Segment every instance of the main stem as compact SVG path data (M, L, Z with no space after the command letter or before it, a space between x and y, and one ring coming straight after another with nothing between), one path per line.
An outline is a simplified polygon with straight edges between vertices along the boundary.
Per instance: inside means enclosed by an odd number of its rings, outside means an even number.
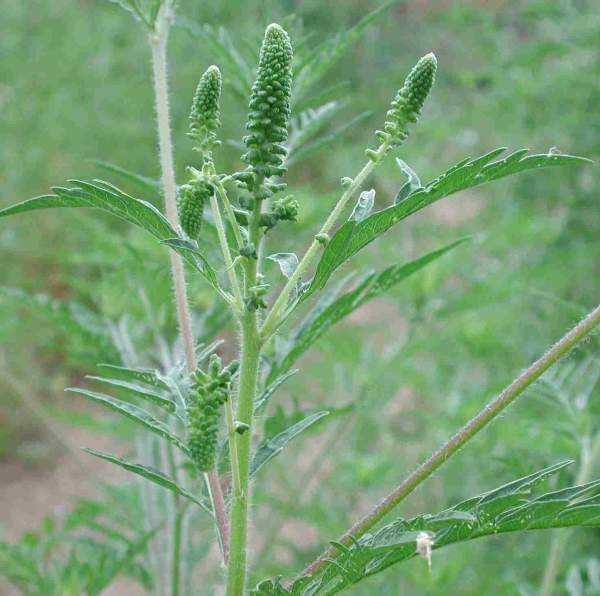
M159 144L159 149L166 216L174 230L178 228L178 218L176 202L176 189L168 96L167 61L167 45L171 19L169 4L163 4L158 15L154 32L150 36L154 85L155 104ZM180 255L170 250L170 259L179 327L184 349L188 372L194 372L197 366L189 306L187 296L184 265ZM225 560L227 560L228 546L228 527L222 490L217 472L213 469L208 473L215 517Z
M357 539L369 530L409 495L462 447L506 408L548 369L591 333L600 323L600 304L583 320L565 335L540 358L527 369L490 402L458 432L435 452L372 510L338 538L337 542L346 545L351 543L352 538ZM301 575L313 574L322 568L329 558L335 558L337 548L330 547L304 570Z
M242 596L244 592L246 576L249 486L249 478L251 447L253 406L256 395L261 345L258 327L257 311L247 308L241 318L241 362L236 416L237 421L248 425L248 429L242 434L235 434L238 464L238 486L232 498L231 512L230 556L228 569L227 596ZM258 248L260 240L260 224L261 203L257 199L249 225L249 240ZM257 281L258 260L250 258L245 260L244 266L245 278L244 286L246 297Z

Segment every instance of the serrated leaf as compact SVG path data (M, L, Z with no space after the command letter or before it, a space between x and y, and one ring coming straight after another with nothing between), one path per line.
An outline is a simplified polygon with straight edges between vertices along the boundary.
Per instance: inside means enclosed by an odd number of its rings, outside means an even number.
M391 266L379 273L371 273L364 277L353 290L344 294L328 306L308 325L304 325L300 333L294 336L294 340L289 350L272 369L269 377L270 379L287 371L306 350L313 344L332 326L361 306L410 276L466 240L461 239L408 263Z
M171 413L176 412L176 405L174 401L164 396L165 395L154 390L128 381L103 377L89 375L85 378L102 384L106 384L121 390L134 397L143 399L162 407Z
M80 388L68 388L64 391L75 393L83 396L93 401L109 408L140 424L153 433L167 440L189 455L189 451L183 440L182 440L170 430L168 426L157 419L145 410L133 404L119 400L110 396L96 392Z
M424 187L413 192L400 203L374 213L360 222L349 220L342 225L333 236L326 247L317 266L316 272L309 288L302 296L301 300L305 300L315 292L323 288L333 273L347 260L399 222L437 201L456 192L481 185L526 170L575 164L590 161L580 157L552 153L525 156L524 150L518 151L501 160L489 163L506 149L500 148L473 160L464 160L451 168L447 172Z
M350 586L395 564L417 556L416 538L424 532L431 538L433 551L448 545L491 535L520 531L579 526L590 527L600 527L600 480L582 486L570 487L535 497L529 493L549 476L558 472L571 462L563 462L463 502L436 515L422 515L409 520L399 519L349 545L339 545L337 556L323 567L315 577L303 577L292 585L290 590L285 589L277 579L269 583L261 582L263 592L253 591L254 594L274 595L295 594L328 595L337 593ZM588 495L587 500L581 501L581 495Z
M133 382L141 382L153 386L153 387L166 389L168 386L157 371L153 369L141 368L131 368L102 363L97 366L108 370L113 374L117 375L121 379Z
M295 437L320 419L329 414L329 411L321 411L308 416L301 421L295 424L258 447L257 451L252 461L250 471L250 476L254 476L258 471L262 467L269 461L281 452L288 443Z
M151 203L132 197L106 181L94 180L94 184L75 180L69 180L75 187L67 188L57 187L52 189L55 194L36 197L0 210L0 218L39 209L66 207L89 207L98 208L114 215L147 231L160 241L172 240L168 244L205 277L214 288L220 291L215 272L198 250L197 244L192 244L180 238L164 216Z
M113 455L109 454L90 448L83 448L84 451L99 458L114 464L128 471L146 479L192 501L197 504L212 515L212 511L207 506L204 502L182 487L172 479L157 469L137 463L132 463Z

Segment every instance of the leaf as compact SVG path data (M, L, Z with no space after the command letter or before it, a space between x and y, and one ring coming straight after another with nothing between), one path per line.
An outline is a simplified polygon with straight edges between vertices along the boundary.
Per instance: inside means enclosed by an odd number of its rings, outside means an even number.
M96 351L94 357L99 355L103 358L108 358L118 361L119 356L112 341L106 318L89 309L82 304L74 301L64 301L58 300L46 294L31 294L21 289L0 286L0 299L10 300L20 306L27 306L37 315L42 315L55 324L60 331L68 332L70 338L80 337L87 350L92 346Z
M311 87L321 79L344 55L360 38L368 26L378 18L382 16L394 6L399 4L400 0L389 0L365 16L353 27L317 45L312 52L305 55L300 62L294 63L294 79L296 83L294 89L294 101L300 101L310 91Z
M364 277L354 289L344 294L330 304L295 336L290 349L285 355L280 358L279 362L271 371L269 378L285 373L308 348L313 344L332 326L361 306L410 276L465 241L467 239L461 239L431 252L420 258L405 264L394 265L378 273L373 272Z
M296 581L288 591L277 579L263 582L251 593L267 595L334 594L397 563L405 561L417 556L416 539L422 532L431 537L433 550L453 544L491 535L519 531L579 526L600 527L600 480L580 486L571 487L534 497L530 492L551 475L555 474L571 462L562 462L556 465L473 498L435 515L421 515L408 520L398 519L372 534L367 534L349 546L332 544L338 548L338 555L313 577L304 577ZM589 497L582 501L583 496Z
M88 390L79 388L68 388L64 391L75 393L83 396L93 401L109 408L140 424L152 432L167 440L189 455L189 450L183 441L170 430L168 426L155 418L145 410L133 404L128 403L103 394Z
M278 264L282 274L288 279L292 276L298 265L298 258L296 254L292 253L277 253L268 256L267 259L274 261Z
M402 186L395 199L393 204L397 204L408 197L408 195L422 187L421 182L417 174L403 160L396 158L396 163L402 171L407 177L408 181Z
M363 221L371 212L374 206L375 194L375 189L361 192L357 202L351 214L349 219L356 222Z
M255 475L260 468L282 451L289 441L323 417L328 415L329 411L321 411L308 416L301 421L295 424L258 447L257 451L252 461L250 471L250 476Z
M123 380L90 375L86 375L86 379L109 385L122 390L130 396L137 397L144 399L162 407L171 413L175 413L176 405L174 401L164 396L164 394L143 386Z
M288 155L286 161L289 166L334 142L340 138L350 129L370 116L372 112L368 111L363 111L334 129L330 132L318 136L312 141L296 147L292 153Z
M203 275L214 288L220 291L215 273L198 249L197 243L192 243L180 238L164 216L152 204L128 195L110 183L94 179L95 184L74 180L69 180L75 186L71 188L53 187L54 194L36 197L6 208L0 211L0 218L39 209L63 207L92 207L104 210L147 231L160 241L167 244Z
M112 163L94 159L90 161L100 168L110 173L115 174L147 191L153 192L159 195L162 195L162 187L160 181L139 174Z
M140 382L150 385L157 388L168 388L168 386L156 370L144 368L131 368L102 363L103 364L98 364L98 367L110 370L110 372L127 381Z
M140 464L128 462L116 456L112 455L90 448L83 448L85 452L105 460L146 479L192 501L197 504L212 515L212 513L204 502L182 487L162 472L154 468Z
M255 414L268 403L268 402L277 389L289 378L300 371L296 369L294 370L288 371L278 377L271 382L257 398L254 403L254 412Z
M332 274L346 261L371 242L402 220L445 197L465 189L474 187L526 170L588 162L589 160L579 157L553 153L525 156L526 150L517 151L504 159L491 163L493 159L506 150L502 147L476 159L467 159L452 167L445 173L422 188L411 193L400 203L374 213L360 222L349 220L342 225L333 236L325 249L317 266L316 272L309 288L301 298L305 300L316 291L322 289Z

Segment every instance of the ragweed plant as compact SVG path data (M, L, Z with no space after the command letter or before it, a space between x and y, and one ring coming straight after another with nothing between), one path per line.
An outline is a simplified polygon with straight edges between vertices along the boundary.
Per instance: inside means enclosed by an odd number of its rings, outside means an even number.
M181 579L185 545L185 521L191 507L199 508L214 524L226 577L227 595L238 596L247 593L249 518L253 476L299 434L330 413L324 410L310 415L261 442L254 422L278 388L291 376L297 359L335 323L455 248L462 239L410 261L391 264L383 270L363 276L345 294L326 289L331 276L362 249L408 217L449 195L527 170L581 164L585 159L552 151L533 155L522 149L500 159L505 150L499 148L475 159L466 158L424 186L412 173L388 206L374 212L375 193L367 184L377 166L397 152L416 123L434 84L438 60L430 53L419 60L397 92L375 137L380 145L365 149L365 164L355 176L342 176L340 196L300 259L293 253L271 252L269 232L277 226L295 235L294 223L301 217L301 205L288 192L283 178L298 148L292 113L296 92L306 95L306 86L294 87L295 66L291 36L277 23L267 27L260 51L257 71L250 93L241 171L220 172L215 161L219 146L221 72L213 65L201 76L191 108L189 136L199 154L198 163L188 164L186 181L178 187L175 181L168 101L167 41L175 7L169 0L119 0L147 27L151 49L165 216L152 205L102 181L79 181L1 211L0 217L50 207L96 207L144 229L168 248L184 359L161 371L139 367L135 361L103 366L104 375L91 378L126 395L128 401L87 389L72 390L137 422L162 455L152 461L165 469L90 449L86 451L139 476L170 493L167 511L168 580L158 593L194 593ZM590 482L546 494L532 495L542 481L564 468L568 462L560 463L434 514L425 514L374 529L380 521L553 365L600 325L600 306L562 338L423 463L291 581L265 580L250 592L258 594L333 594L416 554L430 559L432 551L449 544L497 533L570 526L600 525L599 482ZM224 365L215 352L217 345L198 346L194 338L186 287L186 267L202 278L229 311L237 326L236 359ZM300 308L320 292L326 297L288 342L278 346L274 340ZM266 274L265 259L276 261L286 281L279 289L277 278ZM221 260L216 262L208 256L208 237L217 239ZM147 455L143 441L137 457ZM305 82L313 73L302 69ZM402 161L402 172L411 172Z

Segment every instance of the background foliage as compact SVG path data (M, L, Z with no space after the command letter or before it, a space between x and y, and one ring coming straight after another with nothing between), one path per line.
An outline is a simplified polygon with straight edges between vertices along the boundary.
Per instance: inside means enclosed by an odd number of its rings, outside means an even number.
M599 224L597 167L550 170L543 176L528 174L442 202L416 216L377 247L364 250L355 261L381 270L391 253L409 260L466 234L474 237L414 277L371 303L323 337L300 361L302 380L291 378L272 402L264 423L269 437L312 412L333 411L266 468L253 519L265 536L251 548L258 579L297 568L360 512L398 480L597 299L600 270L597 241ZM355 173L392 94L418 56L435 50L440 63L439 77L421 122L400 155L425 181L469 154L476 156L502 144L545 152L550 146L598 160L600 152L600 16L592 1L497 2L402 2L373 24L327 75L322 87L348 80L342 94L346 103L330 126L332 130L354 116L373 110L332 146L313 153L292 167L287 181L302 205L298 235L307 238L338 193L340 177ZM107 174L86 158L110 161L154 179L158 176L147 48L143 33L107 1L46 0L33 3L6 3L0 28L0 151L1 207L41 193L75 174L80 179ZM27 380L26 392L40 397L44 417L66 434L81 427L127 445L133 429L73 403L61 388L75 384L99 360L110 361L113 329L126 327L135 346L148 344L155 326L175 337L165 252L142 234L97 211L67 210L20 218L0 227L0 260L4 263L0 294L1 365L16 379ZM598 381L588 374L591 398L567 417L565 410L583 391L577 383L559 387L560 398L535 390L409 500L400 514L407 517L445 508L506 481L566 458L579 458L582 438L598 432ZM239 139L245 118L232 71L215 56L198 27L225 27L239 51L253 63L264 26L294 13L302 19L309 44L353 25L380 2L352 0L336 3L286 1L202 3L180 0L182 20L171 41L172 103L176 159L181 168L195 159L185 135L189 103L199 75L213 61L224 70L224 138ZM423 594L532 593L540 583L548 548L547 533L492 538L435 553L432 572L418 559L357 586L353 594L415 590ZM6 375L0 375L2 394L0 452L6 471L16 461L32 476L65 460ZM560 583L572 594L593 594L600 535L581 530L565 552ZM192 276L198 332L210 341L219 327L220 312L207 311L209 296L199 276ZM405 178L391 159L372 181L380 205L391 203ZM237 163L239 148L227 144L217 158L228 165ZM572 481L576 472L566 469L551 481L551 489ZM572 360L598 358L597 339ZM278 237L278 250L287 251L297 239ZM44 305L46 316L32 315L31 301ZM49 295L31 299L6 287ZM122 228L122 243L104 232ZM145 188L147 200L158 202L155 194Z

